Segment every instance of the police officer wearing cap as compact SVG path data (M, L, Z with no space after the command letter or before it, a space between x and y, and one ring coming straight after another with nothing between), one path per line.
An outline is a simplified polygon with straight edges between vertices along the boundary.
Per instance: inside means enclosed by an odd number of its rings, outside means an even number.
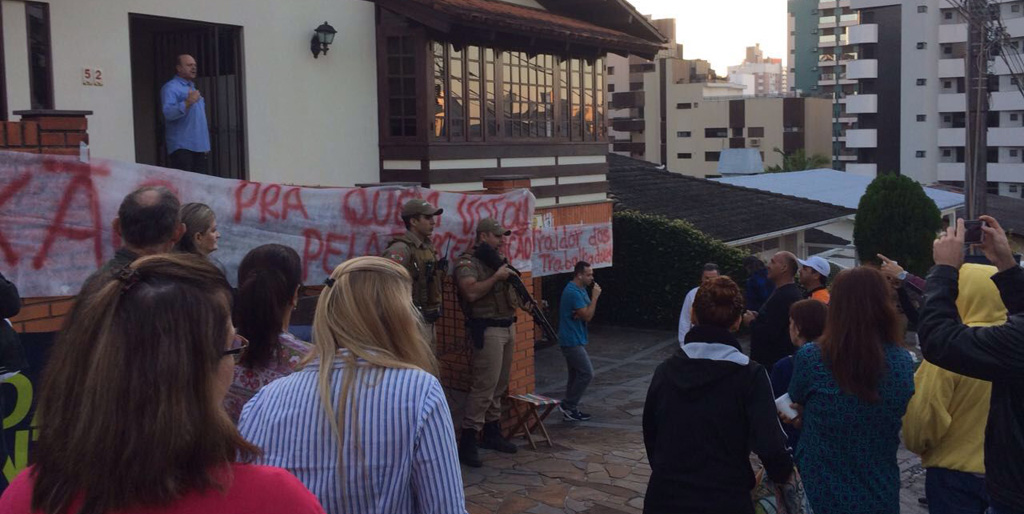
M459 445L459 458L465 464L472 467L481 467L477 446L477 434L484 432L479 447L507 453L516 453L516 446L502 436L500 422L502 401L507 393L510 369L515 347L516 308L520 306L519 298L507 281L512 271L506 264L494 270L475 256L480 245L485 242L503 256L506 239L512 233L504 229L496 219L487 218L480 221L477 226L476 246L459 257L454 271L474 348L471 363L472 376L470 390L467 398Z
M444 211L421 199L413 199L404 204L401 215L406 228L406 233L390 241L382 256L404 266L412 278L413 284L412 292L414 303L421 313L425 322L431 325L432 346L436 337L432 326L440 316L440 310L442 302L442 284L444 275L447 269L447 259L440 258L431 241L431 237L437 221L435 217Z

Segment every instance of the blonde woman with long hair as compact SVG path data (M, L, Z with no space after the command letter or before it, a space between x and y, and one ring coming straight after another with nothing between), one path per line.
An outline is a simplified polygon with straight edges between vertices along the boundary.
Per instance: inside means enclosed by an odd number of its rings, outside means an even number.
M239 426L244 437L264 450L264 463L277 465L294 473L320 500L328 513L465 513L465 500L451 417L441 385L435 376L437 364L428 344L421 319L412 301L410 276L402 266L381 257L361 257L344 262L333 271L319 297L313 328L313 348L305 368L265 386L243 409Z

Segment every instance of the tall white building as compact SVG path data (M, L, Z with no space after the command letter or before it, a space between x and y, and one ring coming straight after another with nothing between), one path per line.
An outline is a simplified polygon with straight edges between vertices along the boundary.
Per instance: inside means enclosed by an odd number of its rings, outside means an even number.
M728 82L745 86L744 95L751 96L760 96L779 95L787 92L786 77L781 59L765 58L758 43L752 47L746 47L746 58L741 65L728 67Z
M856 92L842 99L846 112L857 115L856 127L846 131L846 146L857 152L857 161L846 166L848 171L869 175L897 171L923 183L941 182L961 186L965 176L966 104L965 63L968 27L966 18L945 0L850 0L861 18L856 34L851 30L850 43L858 46L858 59L849 63L846 76L857 81ZM1024 189L1024 98L1010 69L999 56L989 62L990 113L988 119L988 179L990 192L1019 197ZM1011 38L1003 52L1020 54L1024 38L1024 1L992 1Z

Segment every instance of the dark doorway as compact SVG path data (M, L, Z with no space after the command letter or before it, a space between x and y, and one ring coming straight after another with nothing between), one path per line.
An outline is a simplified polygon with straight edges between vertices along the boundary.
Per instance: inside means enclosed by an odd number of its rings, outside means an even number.
M162 166L167 164L167 156L162 113L159 97L160 88L174 76L177 54L191 54L199 65L196 86L205 99L211 146L209 161L209 175L240 179L248 178L244 102L244 74L241 27L167 18L130 14L130 43L136 160L140 163Z

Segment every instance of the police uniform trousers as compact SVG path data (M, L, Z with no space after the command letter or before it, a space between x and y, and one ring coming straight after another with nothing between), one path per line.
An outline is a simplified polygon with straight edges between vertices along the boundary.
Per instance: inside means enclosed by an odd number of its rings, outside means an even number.
M480 431L485 423L500 420L502 412L502 401L508 391L510 371L515 348L515 323L508 327L489 327L485 329L483 348L474 348L471 361L472 381L466 404L462 428Z

